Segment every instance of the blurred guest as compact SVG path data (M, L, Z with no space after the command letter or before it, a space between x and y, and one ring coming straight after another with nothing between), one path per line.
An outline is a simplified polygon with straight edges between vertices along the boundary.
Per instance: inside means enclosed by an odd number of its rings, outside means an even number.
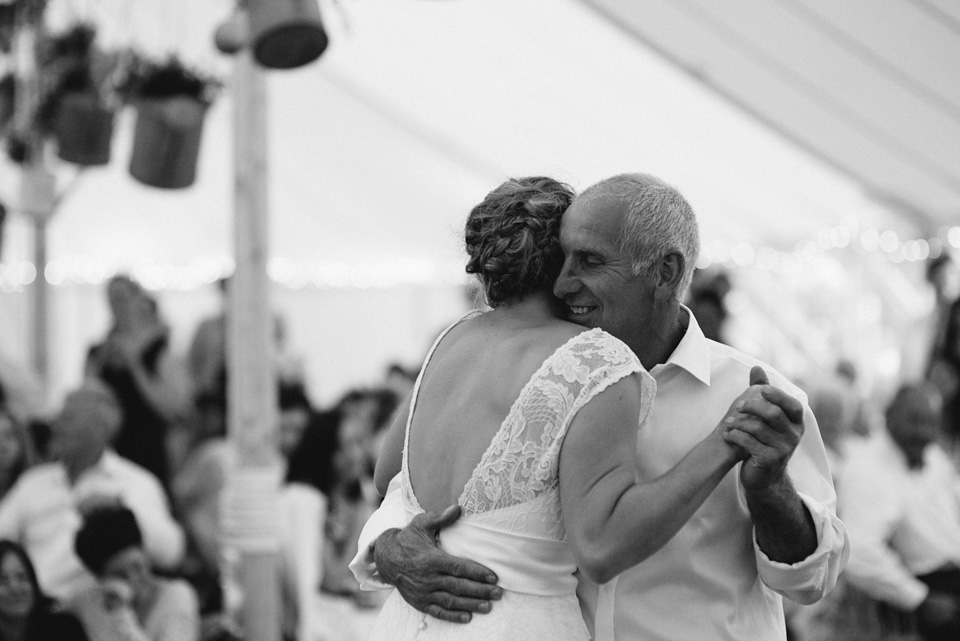
M288 478L280 489L281 581L284 607L283 632L286 639L307 639L314 627L312 618L315 600L323 572L323 536L327 507L326 497L313 485L290 476L289 463L294 453L303 441L313 413L312 407L302 382L281 382L279 392L280 431L279 438L281 456L288 462Z
M324 552L324 569L322 585L321 618L328 637L335 638L333 631L340 628L353 630L351 638L365 638L375 619L376 611L388 594L361 591L348 566L357 551L357 540L363 525L381 501L373 482L373 472L385 428L398 403L397 396L385 388L350 390L338 403L339 423L337 427L337 445L333 460L336 481L330 491Z
M229 278L222 278L216 282L221 296L221 311L210 317L203 319L197 327L191 340L188 355L188 365L191 378L194 399L205 393L216 392L225 381L226 373L226 297Z
M411 392L414 386L418 372L414 369L409 369L398 363L394 362L388 366L384 382L384 387L394 393L397 399L405 399Z
M0 641L86 641L87 637L78 620L71 614L61 611L53 600L42 594L33 565L21 546L9 540L0 540Z
M226 382L227 374L226 354L227 350L227 296L232 278L226 277L216 282L221 296L221 310L215 314L202 320L197 327L191 340L187 358L194 398L203 393L215 391ZM277 369L282 378L300 373L301 367L299 360L288 353L286 322L278 313L273 315L274 356Z
M114 443L117 453L150 471L166 486L169 481L167 434L169 424L179 418L184 409L183 397L174 384L168 352L169 328L160 320L156 302L138 283L127 276L117 275L108 282L107 295L113 318L113 325L104 341L89 350L85 374L102 379L114 392L122 408L122 422Z
M163 568L172 569L181 561L184 548L183 532L170 514L165 494L156 477L141 467L119 456L107 448L120 425L121 413L114 395L102 384L91 380L66 397L62 410L52 424L52 448L59 457L59 461L36 466L25 471L0 504L0 537L9 538L22 543L35 564L40 584L45 592L62 600L92 583L93 578L80 562L73 549L74 535L81 525L82 514L97 506L122 503L133 509L144 535L146 548L152 560Z
M929 362L927 369L927 378L936 385L944 399L944 431L955 448L960 441L960 268L948 254L943 254L928 265L927 278L934 287L936 302L933 336L931 343Z
M694 274L688 294L686 304L694 314L706 338L722 343L726 341L725 326L728 314L724 299L731 289L731 284L728 276L725 271L707 270L697 270Z
M361 641L369 636L386 593L361 592L348 566L356 551L359 532L368 517L380 503L371 479L384 429L397 405L397 396L386 387L370 390L353 390L344 395L322 422L327 429L323 450L330 466L327 488L329 507L326 521L323 572L320 595L317 602L317 634L321 641Z
M304 436L312 422L313 410L302 383L285 381L279 384L279 415L278 438L279 450L288 467L285 481L279 491L281 552L282 626L286 638L305 638L311 626L312 605L322 574L322 537L327 501L313 482L318 469L331 464L324 462L326 456L322 450L311 461L303 447ZM204 417L200 440L176 475L173 488L177 504L203 569L208 577L219 575L222 553L220 530L220 502L230 469L235 463L233 452L226 438L226 400L223 392L202 393L198 401L199 414ZM289 463L295 452L303 452L296 470Z
M809 392L809 405L817 419L828 460L835 482L847 453L847 443L851 433L854 407L850 393L835 381L814 386Z
M28 461L31 457L28 436L25 429L18 422L4 405L0 404L0 500L7 494L26 467Z
M850 431L857 436L868 437L882 421L878 412L872 410L872 405L868 403L861 388L860 379L857 369L853 362L842 357L836 362L835 373L839 380L839 384L845 395L851 417Z
M940 446L935 443L940 423L941 403L939 395L932 386L912 384L900 388L886 410L886 427L849 455L838 486L839 509L850 535L851 553L845 576L849 582L873 598L915 614L922 637L928 641L960 640L960 479Z
M95 509L87 514L75 540L75 551L84 564L98 578L98 584L83 591L73 599L72 606L79 615L92 641L197 641L200 631L198 601L193 589L184 580L159 578L152 572L150 560L144 549L143 538L134 513L127 508L114 506Z
M230 456L227 438L227 411L225 390L221 388L200 393L195 402L194 424L192 428L193 440L183 463L174 474L171 487L176 511L187 533L188 549L186 565L190 580L199 594L202 613L207 614L218 611L223 607L220 589L220 556L219 501L226 478L226 472Z
M43 385L38 375L30 369L8 358L0 352L0 401L18 421L25 424L34 418L42 414L45 408L45 403Z

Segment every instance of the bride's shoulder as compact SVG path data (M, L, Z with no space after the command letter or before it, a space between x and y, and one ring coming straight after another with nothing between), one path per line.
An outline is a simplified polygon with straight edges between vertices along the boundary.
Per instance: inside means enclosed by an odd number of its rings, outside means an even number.
M606 331L599 328L585 329L581 327L581 332L571 338L567 345L570 350L576 352L597 357L608 363L616 363L639 362L631 349L622 341Z

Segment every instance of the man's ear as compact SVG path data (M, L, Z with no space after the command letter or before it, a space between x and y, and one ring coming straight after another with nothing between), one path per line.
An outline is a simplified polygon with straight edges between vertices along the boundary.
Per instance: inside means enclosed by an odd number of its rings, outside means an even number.
M654 295L657 301L665 301L674 297L683 279L685 268L685 261L683 256L678 252L669 252L658 265L657 278Z

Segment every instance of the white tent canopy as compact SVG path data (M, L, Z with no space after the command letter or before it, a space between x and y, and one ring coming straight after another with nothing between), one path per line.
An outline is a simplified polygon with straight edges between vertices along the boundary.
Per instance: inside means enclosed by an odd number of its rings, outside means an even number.
M459 234L467 209L507 175L548 174L582 188L603 177L625 171L652 172L680 188L698 211L706 260L738 255L743 265L777 250L793 257L799 241L844 244L866 230L893 231L901 239L930 237L938 230L870 198L862 183L781 135L690 76L585 3L574 0L461 0L454 2L321 2L331 44L319 61L298 71L269 73L269 174L272 274L282 284L329 287L410 284L439 286L463 281ZM230 0L67 0L51 2L51 22L63 25L78 18L95 19L105 44L134 44L154 52L176 51L188 61L224 74L228 86L208 114L197 183L184 191L165 192L140 185L128 176L132 114L125 114L114 142L114 158L109 167L85 171L50 223L50 274L56 282L96 283L113 270L128 270L155 288L190 288L212 280L230 259L232 204L229 59L214 51L211 33L231 11ZM31 260L26 223L13 220L2 256L8 265ZM16 202L16 173L7 165L0 168L0 198ZM64 182L72 171L62 168Z
M559 177L579 187L616 172L643 170L659 175L681 188L699 212L704 238L742 241L784 249L852 216L864 226L920 234L865 196L859 185L780 137L611 25L604 18L575 0L516 2L462 0L458 2L341 2L339 11L324 5L331 45L319 62L294 72L272 72L270 79L270 198L274 254L299 265L314 262L378 263L427 258L440 264L458 259L457 234L467 208L507 175L542 173ZM227 90L211 110L205 133L198 183L184 192L163 192L137 184L125 173L130 150L130 122L123 122L110 167L88 171L52 222L50 256L55 261L88 254L112 266L158 263L177 265L229 254L231 198L230 96ZM190 60L223 71L230 60L215 53L210 33L230 13L227 1L62 3L71 17L95 17L104 37L131 37L155 50L176 49Z

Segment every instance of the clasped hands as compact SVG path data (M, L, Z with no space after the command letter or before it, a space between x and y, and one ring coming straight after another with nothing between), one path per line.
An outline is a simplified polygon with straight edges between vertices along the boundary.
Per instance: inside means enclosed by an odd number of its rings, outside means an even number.
M736 449L743 461L740 471L740 481L747 492L763 490L785 480L787 465L804 432L803 417L803 407L799 400L770 385L764 369L756 365L750 372L750 387L735 401L723 422L721 428L723 439Z

